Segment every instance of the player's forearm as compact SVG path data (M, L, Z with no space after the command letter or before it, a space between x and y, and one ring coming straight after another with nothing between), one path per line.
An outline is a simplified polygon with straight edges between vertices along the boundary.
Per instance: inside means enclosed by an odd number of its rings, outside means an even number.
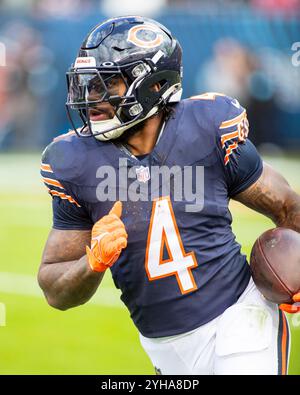
M270 218L278 227L286 227L300 232L300 196L294 191L283 177L271 167L264 163L263 173L256 183L251 186L246 190L235 196L235 199L258 212L259 212Z
M283 206L282 210L276 222L276 225L279 226L289 228L294 230L298 232L300 232L300 196L293 191L291 191Z
M63 262L47 264L42 264L39 273L38 280L48 302L52 307L63 310L78 306L85 303L90 299L97 289L103 277L104 273L97 273L92 271L87 263L86 255L76 261Z

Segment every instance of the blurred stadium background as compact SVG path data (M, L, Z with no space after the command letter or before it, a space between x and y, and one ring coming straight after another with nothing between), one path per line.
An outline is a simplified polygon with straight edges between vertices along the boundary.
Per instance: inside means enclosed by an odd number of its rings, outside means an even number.
M221 1L173 0L152 0L144 3L134 0L0 0L0 219L0 302L6 306L6 326L0 326L0 374L153 374L153 368L139 344L138 336L127 311L120 303L118 291L114 289L109 273L93 299L85 306L62 313L47 306L36 283L36 275L42 250L51 222L50 199L39 179L40 153L53 137L69 130L64 105L66 97L65 72L75 58L77 50L86 33L96 24L110 16L134 14L147 15L165 24L181 42L184 52L184 98L207 91L223 92L236 98L247 108L251 129L251 136L266 161L282 172L300 194L300 0L225 0ZM231 203L235 232L247 256L255 239L261 232L273 226L269 220L236 203ZM300 314L289 317L293 333L290 374L300 374Z

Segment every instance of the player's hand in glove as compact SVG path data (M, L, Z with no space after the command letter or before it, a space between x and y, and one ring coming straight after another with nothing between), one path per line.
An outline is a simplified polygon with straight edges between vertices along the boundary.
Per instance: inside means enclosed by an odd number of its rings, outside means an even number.
M297 303L300 302L300 293L298 293L293 296L293 301L298 304L280 304L279 308L284 311L288 313L295 313L300 312L300 304Z
M88 262L93 271L98 272L103 272L114 264L119 257L121 252L127 245L127 238L128 236L124 224L120 218L122 213L122 201L117 201L108 214L103 217L94 224L92 231L91 248L86 247Z

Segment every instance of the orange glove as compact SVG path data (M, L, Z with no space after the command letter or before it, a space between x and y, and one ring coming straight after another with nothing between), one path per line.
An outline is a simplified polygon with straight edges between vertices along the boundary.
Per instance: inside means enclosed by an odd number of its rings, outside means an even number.
M93 271L98 272L104 272L107 268L112 266L120 256L121 250L127 246L127 238L128 236L124 224L120 219L122 212L122 201L117 201L108 214L103 217L94 224L92 231L91 248L86 247L88 262Z
M282 311L284 311L288 313L295 313L300 312L300 305L292 304L280 304L279 307ZM295 303L300 302L300 293L298 293L293 296L293 300Z

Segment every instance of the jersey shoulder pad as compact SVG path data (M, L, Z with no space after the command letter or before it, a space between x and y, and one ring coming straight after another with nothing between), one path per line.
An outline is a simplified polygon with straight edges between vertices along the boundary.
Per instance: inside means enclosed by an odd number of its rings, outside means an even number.
M240 114L242 118L246 113L245 109L240 104L237 100L221 93L209 92L194 96L193 96L186 100L186 106L184 107L192 108L194 114L198 122L205 126L209 126L209 128L218 131L220 127L223 129L234 126L235 122L239 122L239 118L237 118Z
M238 100L224 94L212 92L208 92L200 95L191 97L189 100L194 102L195 112L201 123L205 123L215 135L217 145L219 149L221 149L224 156L224 163L227 164L232 151L237 148L239 143L245 142L248 136L249 130L249 125L245 108L241 106Z
M249 132L249 124L246 111L239 103L236 99L226 96L222 98L218 98L218 109L216 112L215 122L217 135L217 144L222 153L225 166L229 163L232 154L238 149L239 145L246 142Z
M242 127L244 123L247 123L247 114L245 108L241 106L237 99L225 95L216 97L216 103L214 117L214 121L218 134L222 135L226 132L235 130L235 131L239 132L239 136L242 142L247 138L247 133Z
M50 169L57 179L63 181L76 183L82 176L84 168L83 164L86 162L87 154L87 146L84 138L79 138L74 131L73 131L60 135L53 140L43 151L41 169L44 170Z
M201 115L206 115L207 121L212 122L216 129L227 129L230 127L237 125L241 118L246 117L246 111L240 104L238 100L224 94L212 92L208 92L200 95L193 96L188 100L194 104L195 112Z

